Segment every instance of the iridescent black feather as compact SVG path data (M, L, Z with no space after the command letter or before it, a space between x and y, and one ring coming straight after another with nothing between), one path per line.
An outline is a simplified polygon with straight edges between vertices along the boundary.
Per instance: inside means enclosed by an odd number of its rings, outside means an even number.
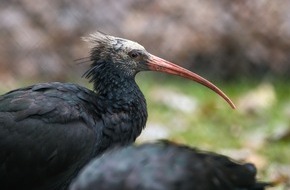
M91 161L80 173L71 185L69 190L107 190L111 189L118 190L210 190L262 190L271 184L256 181L256 169L254 165L249 163L241 164L235 162L225 156L209 152L206 152L180 145L175 144L168 142L161 142L157 143L149 143L137 146L131 146L123 148L118 148L107 152L102 156Z

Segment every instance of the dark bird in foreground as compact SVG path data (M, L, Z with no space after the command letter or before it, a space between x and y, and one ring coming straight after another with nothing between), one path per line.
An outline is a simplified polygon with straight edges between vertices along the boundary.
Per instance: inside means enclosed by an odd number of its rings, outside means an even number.
M199 76L174 64L148 53L142 46L135 42L128 40L107 35L97 32L84 39L92 44L90 59L92 67L83 75L93 83L93 91L75 84L54 82L38 84L23 88L17 89L0 96L0 179L1 189L14 189L47 190L66 189L72 179L87 162L105 150L115 145L127 145L133 143L140 134L145 125L147 118L147 111L145 99L134 79L137 72L152 70L181 76L205 85L220 95L234 108L234 104L224 93L211 83Z
M249 163L243 164L236 163L225 156L209 152L206 152L168 142L160 142L156 143L149 143L137 146L134 145L122 148L110 150L99 157L91 161L80 173L70 186L69 190L160 190L262 190L271 184L256 181L256 169L254 165Z

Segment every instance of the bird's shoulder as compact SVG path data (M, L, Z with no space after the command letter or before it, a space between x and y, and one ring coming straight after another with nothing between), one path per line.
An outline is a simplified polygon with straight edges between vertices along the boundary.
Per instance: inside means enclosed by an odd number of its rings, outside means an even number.
M49 120L49 122L54 122L53 120L57 120L55 122L66 122L69 120L73 120L82 117L82 113L86 112L90 112L95 109L96 105L94 99L96 98L96 94L92 91L81 86L74 84L70 83L50 82L52 83L42 83L22 88L17 89L0 96L0 116L5 113L9 113L14 119L19 121L24 119L28 117L33 117L38 118L44 120Z

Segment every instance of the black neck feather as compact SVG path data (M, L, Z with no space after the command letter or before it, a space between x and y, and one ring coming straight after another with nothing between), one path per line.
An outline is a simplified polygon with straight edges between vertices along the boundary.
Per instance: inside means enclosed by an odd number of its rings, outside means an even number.
M117 68L112 64L119 64L115 63L103 61L97 61L92 64L92 66L84 75L85 77L90 79L94 86L94 91L100 96L105 96L108 100L112 100L114 101L119 100L123 100L128 99L129 103L132 99L139 98L144 99L144 97L138 86L135 81L135 76L128 76L124 74Z
M123 74L114 66L111 64L116 64L116 63L101 61L97 62L93 63L91 69L86 72L85 75L94 85L94 90L97 94L98 98L97 102L98 106L102 111L103 121L105 124L104 134L108 129L111 136L107 138L109 138L110 143L128 144L134 142L137 137L145 126L147 119L147 112L146 101L143 95L135 81L134 76L130 77ZM123 134L119 134L121 130Z

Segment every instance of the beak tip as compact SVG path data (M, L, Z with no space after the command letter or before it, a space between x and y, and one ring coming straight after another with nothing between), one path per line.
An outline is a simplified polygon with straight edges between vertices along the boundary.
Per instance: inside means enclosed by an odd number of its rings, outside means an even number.
M224 98L228 104L229 104L231 108L235 110L236 109L236 105L233 103L231 99L226 96Z

